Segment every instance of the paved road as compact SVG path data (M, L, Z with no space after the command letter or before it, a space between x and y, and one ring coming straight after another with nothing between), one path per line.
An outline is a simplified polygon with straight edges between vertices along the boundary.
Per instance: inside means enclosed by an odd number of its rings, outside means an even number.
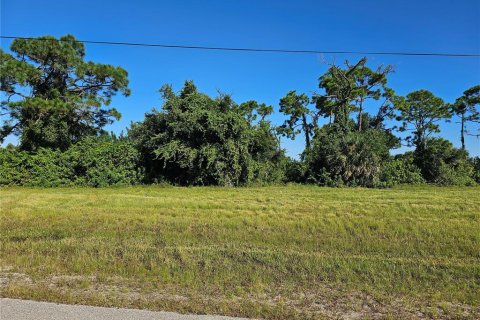
M237 320L241 318L203 315L183 315L171 312L157 312L141 310L97 307L78 305L69 305L13 299L0 298L0 319L3 320Z

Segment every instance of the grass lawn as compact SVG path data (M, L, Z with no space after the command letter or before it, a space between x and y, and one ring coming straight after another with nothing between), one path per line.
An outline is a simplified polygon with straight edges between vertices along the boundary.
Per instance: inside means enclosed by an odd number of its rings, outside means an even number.
M82 188L37 189L33 188L0 188L0 274L1 296L70 303L140 308L197 313L209 313L270 319L377 318L397 319L436 318L480 318L480 188L403 187L385 190L296 186L245 188L185 188L142 186L98 189Z

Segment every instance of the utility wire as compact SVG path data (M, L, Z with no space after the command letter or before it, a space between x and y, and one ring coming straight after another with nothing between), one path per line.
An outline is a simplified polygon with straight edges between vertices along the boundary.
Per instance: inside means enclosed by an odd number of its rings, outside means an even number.
M333 51L311 50L300 50L278 49L247 48L239 47L223 47L205 46L183 45L175 45L152 43L117 42L107 41L77 40L76 41L86 44L116 45L127 46L150 47L185 49L207 50L224 51L251 52L281 53L304 54L348 54L371 55L411 56L426 56L449 57L480 57L480 54L464 53L449 53L427 52L386 52L380 51L376 52L364 51ZM63 40L15 36L0 36L0 38L5 39L43 40L46 41L63 41Z

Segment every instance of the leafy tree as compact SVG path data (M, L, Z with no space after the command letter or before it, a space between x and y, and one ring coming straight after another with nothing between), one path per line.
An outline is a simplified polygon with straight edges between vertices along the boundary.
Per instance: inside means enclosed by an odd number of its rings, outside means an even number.
M363 129L362 123L364 112L364 104L369 100L378 100L382 98L385 98L380 110L383 110L384 106L388 103L393 96L393 91L386 87L387 81L387 75L392 72L393 68L390 64L385 67L379 67L375 71L369 68L365 65L367 59L361 60L361 64L350 73L352 86L351 94L357 110L358 110L357 125L359 132ZM353 65L348 67L353 68Z
M325 93L315 94L311 99L316 109L309 108L310 99L304 94L298 94L293 90L280 100L280 111L289 117L280 128L279 133L291 138L302 132L305 134L305 151L302 156L303 162L289 162L287 166L287 176L290 181L308 181L325 185L353 185L374 186L378 179L382 161L388 158L390 149L397 146L398 140L384 127L384 119L391 111L391 102L394 95L393 91L386 86L387 76L392 70L392 66L380 67L374 71L366 66L367 59L363 58L352 66L347 60L345 69L335 65L330 67L326 73L320 77L319 86ZM376 115L371 116L364 111L364 104L369 100L383 100ZM318 128L318 120L319 116L330 117L329 124L322 128ZM353 111L358 111L358 120L357 125L351 116ZM296 171L299 177L293 177Z
M440 98L433 95L430 91L424 90L420 90L409 93L406 97L396 97L394 104L399 113L396 118L398 121L402 121L402 126L400 127L400 131L412 131L414 136L408 136L406 139L409 143L415 145L418 152L420 148L426 148L425 142L432 134L440 131L438 123L441 120L446 119L451 117L448 105Z
M393 67L389 65L378 67L375 71L366 66L367 59L363 58L353 65L346 61L344 69L336 65L331 66L327 72L319 78L319 87L326 93L314 95L313 100L320 115L331 118L329 122L331 124L332 120L346 130L350 125L350 114L354 111L358 111L357 122L358 131L363 130L364 108L365 103L369 100L379 100L384 97L384 101L379 109L379 117L382 112L386 112L388 104L393 96L393 91L386 86L387 82L387 75L393 71Z
M384 120L391 110L391 101L394 95L393 91L386 86L387 76L392 70L392 66L380 67L374 71L366 66L367 59L363 58L352 66L347 60L345 69L335 65L330 67L326 73L320 77L319 86L325 93L315 94L311 99L317 110L311 110L308 106L310 101L305 94L298 95L295 91L290 91L285 97L280 100L280 110L290 116L282 127L280 132L293 138L297 133L304 132L306 144L305 152L302 156L307 167L301 177L291 181L305 180L324 185L353 185L374 186L378 180L382 161L389 157L389 150L398 145L398 140L384 127ZM371 116L364 111L364 104L369 100L377 101L383 99L375 116ZM288 177L302 168L302 164L294 163L288 163ZM329 124L321 128L317 128L319 116L330 117ZM358 120L357 125L351 116L354 111L358 111Z
M286 181L334 186L390 186L401 183L413 184L427 182L445 185L471 185L480 181L480 159L469 159L465 147L465 134L477 135L467 125L480 122L480 84L469 89L450 106L427 90L414 91L405 97L396 97L394 91L387 86L387 77L394 69L389 65L374 69L367 67L366 57L353 64L345 61L345 66L332 65L319 79L319 88L323 91L312 96L291 91L279 101L280 110L288 119L276 129L268 119L274 107L251 100L237 105L227 93L212 97L198 91L193 81L187 81L178 93L168 84L160 89L163 100L162 108L146 113L144 121L132 124L128 138L104 134L103 127L121 116L116 110L108 107L116 94L129 95L127 72L119 67L85 61L85 47L72 36L68 35L58 39L48 36L35 39L17 39L12 44L10 54L0 50L0 88L3 100L0 105L0 143L11 133L20 137L20 147L0 148L0 185L59 186L77 185L98 187L110 185L165 181L182 185L212 185L235 186L257 183L272 183ZM439 122L453 115L460 117L462 149L457 149L447 140L431 137L440 130ZM399 145L399 141L385 125L386 117L394 117L402 123L399 130L413 132L406 139L416 151L393 157L388 152ZM300 161L287 158L280 146L278 134L294 139L299 134L304 134L305 148ZM376 113L365 112L365 106L373 102L377 107ZM317 126L320 117L329 118L329 123L321 127Z
M458 98L452 106L452 110L454 114L460 117L460 121L461 127L460 131L461 143L462 149L465 149L465 133L469 133L466 129L466 124L469 122L473 122L480 123L480 112L477 108L480 104L480 85L477 85L468 89L463 93L462 97ZM474 135L479 136L478 133Z
M280 112L290 117L285 121L283 125L278 128L279 133L289 138L294 139L297 134L304 132L306 149L310 149L310 141L315 129L317 125L317 116L315 112L309 109L310 100L306 94L297 94L296 91L290 91L286 96L280 99Z
M85 49L83 44L69 34L58 39L47 35L36 39L15 39L10 47L12 54L0 51L0 88L5 98L0 104L2 121L0 132L0 141L10 134L20 135L20 147L25 150L36 150L42 147L66 149L72 144L87 136L98 135L104 126L119 118L119 112L113 108L107 109L102 108L109 105L113 96L120 92L125 96L129 96L127 73L124 69L106 64L99 64L84 60Z
M257 101L252 100L243 103L239 105L239 108L242 113L244 113L245 117L246 117L247 121L251 123L255 121L260 117L259 122L265 121L266 117L273 113L273 107L269 105L263 104L265 103L260 104L259 105Z
M278 172L283 154L268 122L262 119L255 125L250 122L254 114L267 115L266 106L252 102L238 106L227 94L212 98L202 93L198 92L193 82L187 81L178 95L170 86L163 86L161 90L164 101L161 111L155 110L147 114L144 121L132 125L129 135L135 142L143 156L148 178L151 182L164 180L181 185L217 185L234 186L250 183L259 180L271 182L281 178Z

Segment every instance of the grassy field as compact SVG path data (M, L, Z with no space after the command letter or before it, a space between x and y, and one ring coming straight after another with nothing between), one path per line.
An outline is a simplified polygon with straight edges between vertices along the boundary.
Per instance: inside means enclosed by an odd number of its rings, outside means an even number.
M480 188L404 187L384 190L364 189L341 189L300 186L245 188L180 188L153 186L97 189L79 188L52 189L0 188L0 266L1 296L71 303L142 308L197 313L207 313L273 319L309 319L338 318L353 319L480 318Z

